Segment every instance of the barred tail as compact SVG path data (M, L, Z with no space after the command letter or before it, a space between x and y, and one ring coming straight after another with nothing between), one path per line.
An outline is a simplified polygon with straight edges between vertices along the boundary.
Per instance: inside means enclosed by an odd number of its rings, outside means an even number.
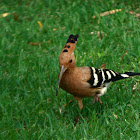
M113 78L112 80L113 82L116 81L123 79L129 78L135 76L140 76L140 73L128 72L123 73L125 74L120 74Z

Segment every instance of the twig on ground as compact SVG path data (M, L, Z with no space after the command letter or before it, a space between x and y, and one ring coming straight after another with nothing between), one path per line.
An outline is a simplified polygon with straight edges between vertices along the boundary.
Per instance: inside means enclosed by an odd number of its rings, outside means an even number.
M114 14L118 12L122 11L122 9L116 9L114 10L107 11L105 12L100 14L100 17L105 16L112 14ZM95 15L93 16L92 17L92 18L96 18L98 16Z
M127 49L123 55L121 57L121 61L125 55L126 55L128 51L128 47Z

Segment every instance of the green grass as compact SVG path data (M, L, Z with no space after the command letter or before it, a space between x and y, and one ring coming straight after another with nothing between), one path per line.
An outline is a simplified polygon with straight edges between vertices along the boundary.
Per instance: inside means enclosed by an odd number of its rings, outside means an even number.
M38 0L34 1L30 0L3 1L0 4L0 14L8 12L12 14L4 18L0 18L0 139L60 139L78 139L83 140L94 139L98 140L105 139L113 139L117 140L122 139L140 140L140 78L136 77L129 79L113 83L106 94L102 97L103 105L97 103L90 105L91 98L83 99L84 107L80 115L82 119L74 128L74 119L79 113L77 104L75 100L70 103L68 101L74 98L63 90L59 90L59 94L56 98L56 87L58 78L59 68L58 57L70 34L80 34L75 51L77 66L93 66L99 69L102 64L106 64L106 68L120 72L131 71L140 72L140 19L125 11L132 11L140 14L139 2L135 0L122 1L120 0L116 1L110 0L106 1L99 0L93 1L73 0L69 1L61 0L60 1L54 0ZM121 12L99 18L99 14L112 9L122 9ZM97 35L98 32L102 32L105 35L99 39ZM38 26L38 20L43 24L43 29ZM30 45L29 42L40 43L39 45ZM97 18L93 19L92 15L97 15ZM137 83L135 91L132 87ZM64 108L63 104L67 104ZM127 54L125 53L128 48Z

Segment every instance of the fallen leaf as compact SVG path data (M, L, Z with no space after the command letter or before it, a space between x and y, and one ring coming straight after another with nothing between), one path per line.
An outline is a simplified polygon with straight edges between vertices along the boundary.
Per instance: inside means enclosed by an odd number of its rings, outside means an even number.
M66 28L64 27L60 28L63 30Z
M93 33L95 32L91 32L91 35L95 34Z
M98 31L97 33L97 37L100 39L104 37L105 36L107 36L107 34L101 31Z
M60 115L62 112L62 108L59 108Z
M107 64L102 64L101 68L104 69L106 65Z
M90 32L91 35L97 35L98 38L101 39L105 36L107 36L107 34L105 32L101 31L93 31L95 32Z
M15 12L13 15L15 21L18 21L18 16Z
M116 119L118 119L118 116L114 114L113 114Z
M53 31L57 31L56 27L55 29L54 27Z
M137 81L136 83L133 87L132 89L135 90L137 87Z
M73 101L74 100L70 100L69 103ZM62 105L64 106L68 105L66 104Z
M133 15L136 15L134 16L140 18L140 14L138 13L136 13L132 11L126 11L129 13Z
M10 13L2 13L4 14L0 14L0 18L4 17L8 17L6 16L10 15Z
M69 124L67 125L65 126L68 127L71 125Z
M38 24L40 28L43 28L43 26L41 22L39 21L37 21Z
M34 42L30 42L28 43L32 46L36 46L40 45L40 43Z
M50 43L53 41L50 40L46 42Z

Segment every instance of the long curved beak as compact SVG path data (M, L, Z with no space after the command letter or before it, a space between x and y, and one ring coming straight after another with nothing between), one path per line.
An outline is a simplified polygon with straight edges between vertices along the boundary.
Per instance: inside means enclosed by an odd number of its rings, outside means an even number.
M56 97L58 94L58 92L60 83L62 76L66 69L64 66L65 65L62 65L59 77L57 86L56 93Z

